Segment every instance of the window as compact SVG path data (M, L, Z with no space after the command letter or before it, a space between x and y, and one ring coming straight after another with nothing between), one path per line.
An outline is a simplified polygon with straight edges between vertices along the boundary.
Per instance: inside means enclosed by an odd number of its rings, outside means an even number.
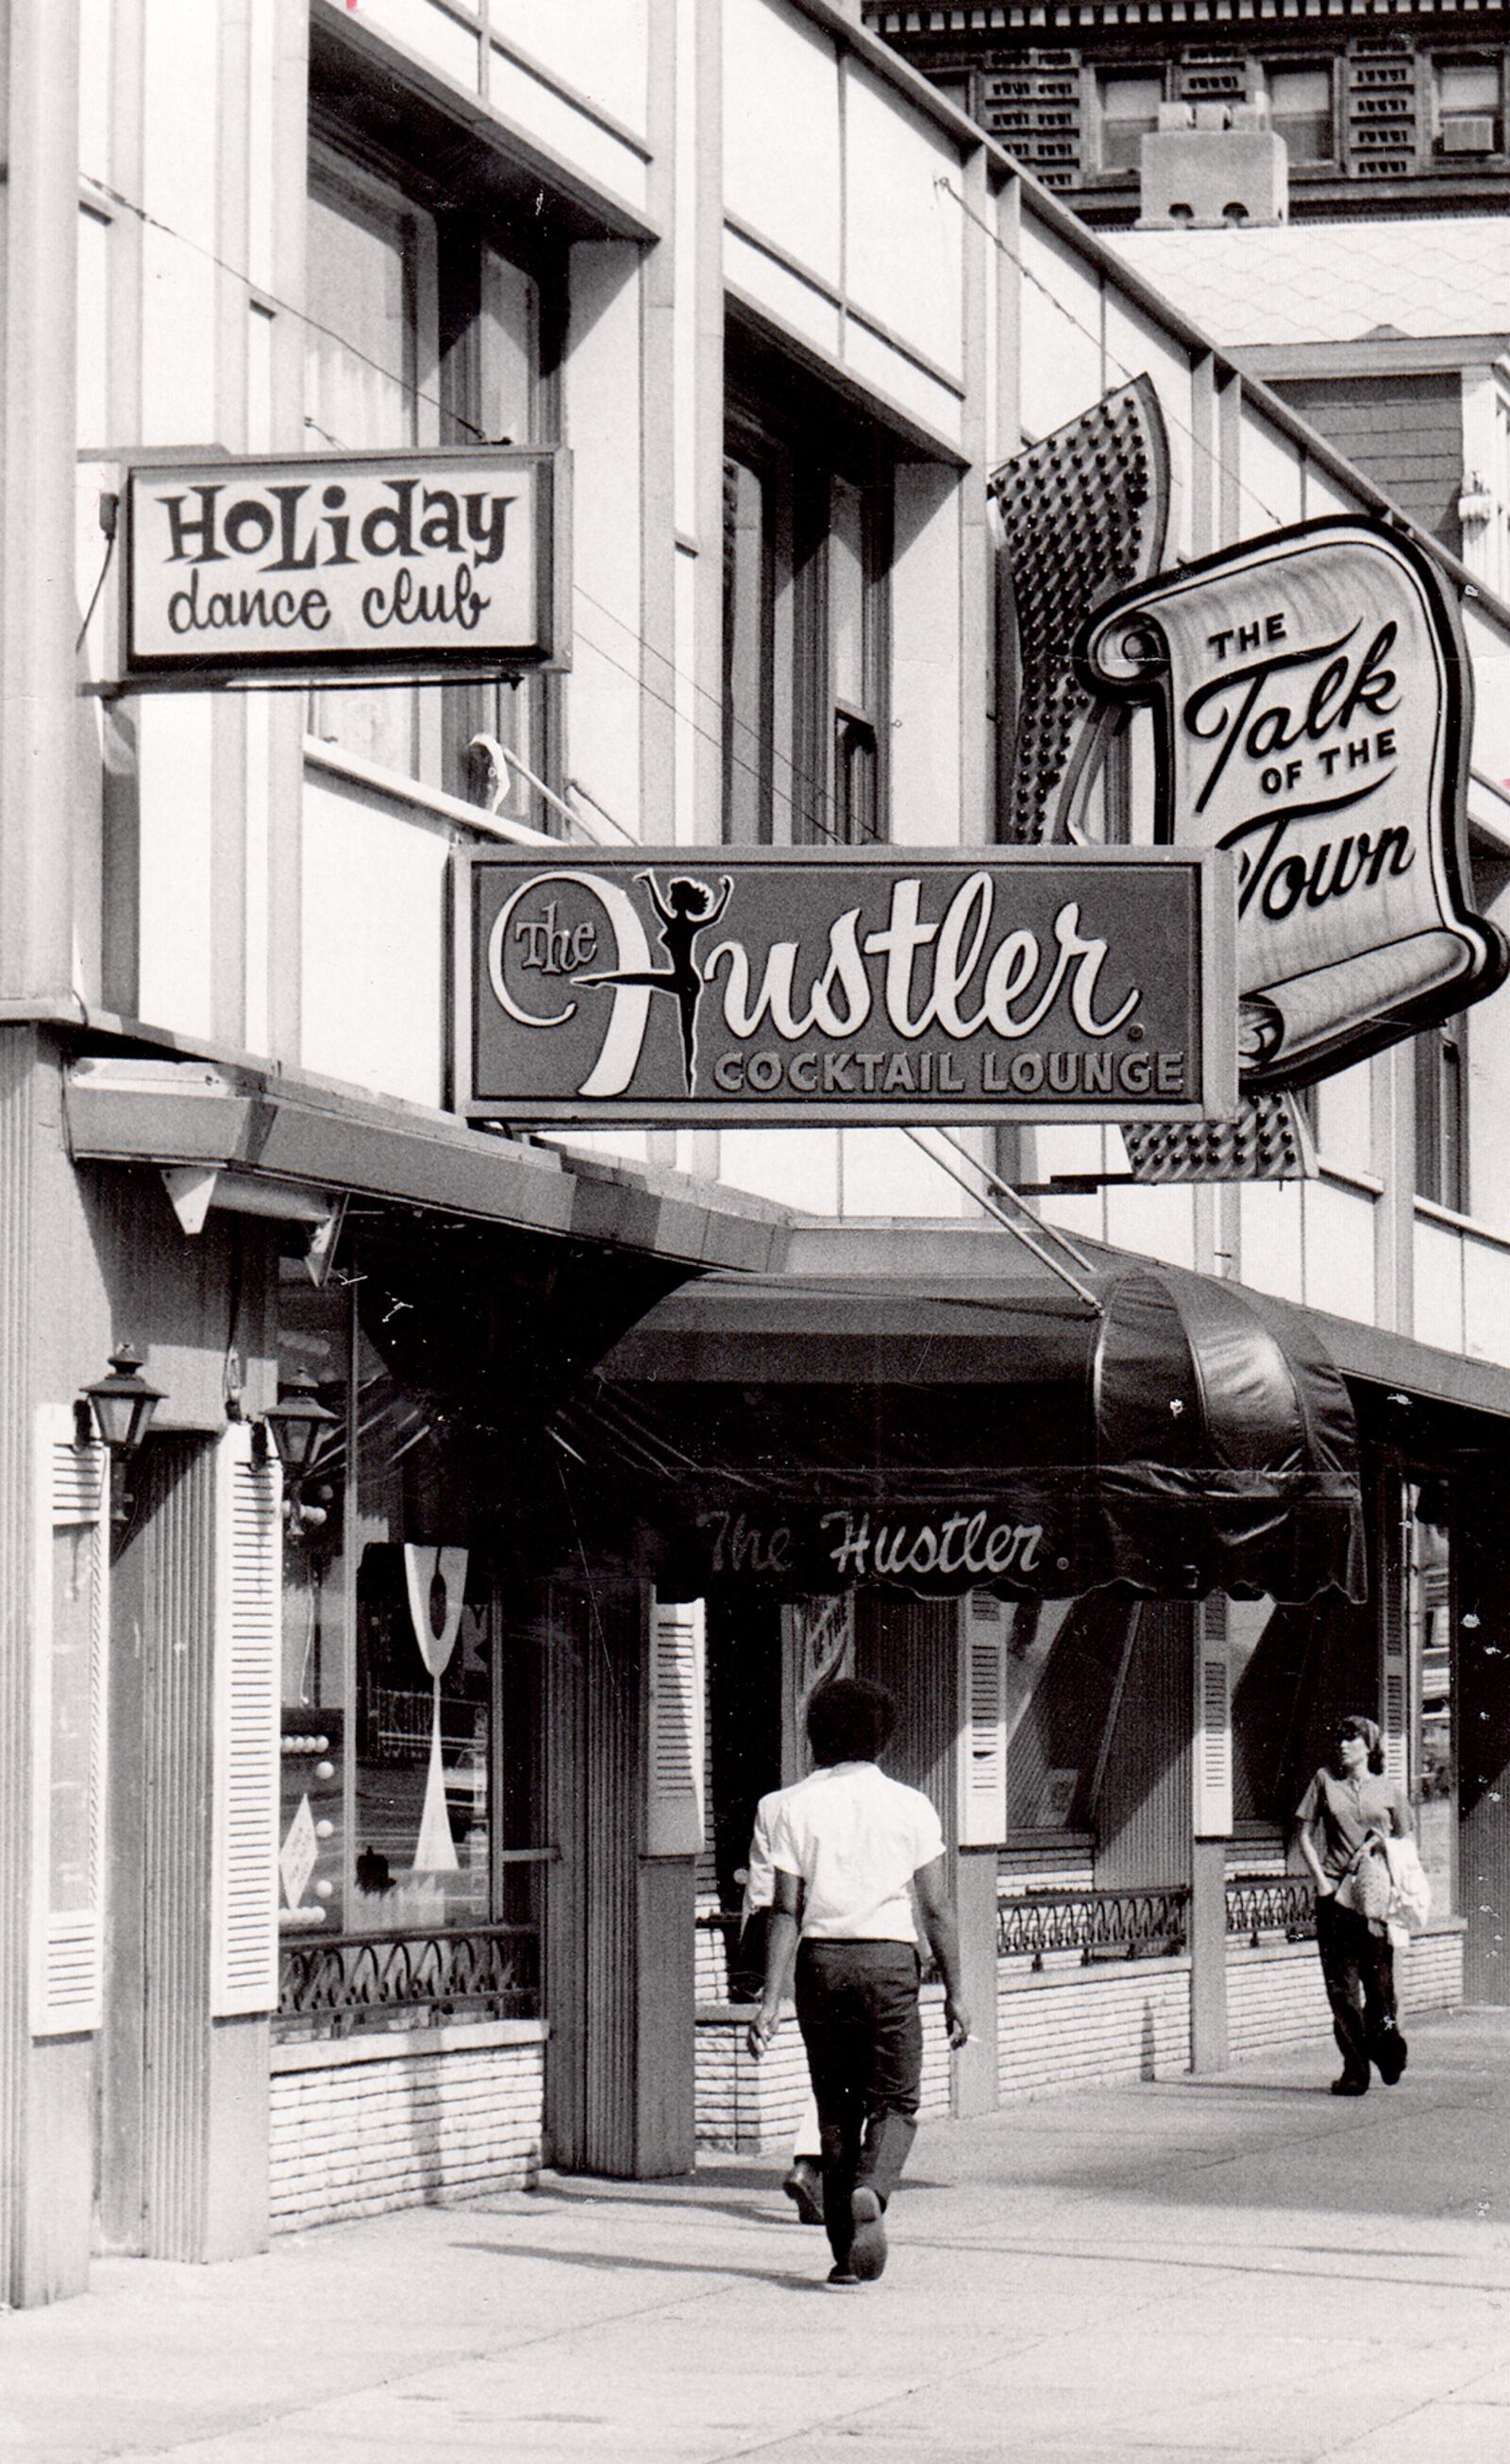
M1449 1486L1442 1479L1406 1480L1402 1492L1404 1557L1407 1712L1406 1767L1422 1863L1432 1882L1433 1913L1447 1916L1455 1906L1456 1779L1454 1690L1455 1672L1451 1510Z
M1108 1592L1076 1599L1043 1599L1011 1604L1007 1649L1005 1720L1007 1732L1008 1822L1012 1834L1087 1832L1096 1821L1098 1791L1136 1629L1136 1614Z
M1264 72L1271 129L1284 140L1291 165L1325 162L1336 156L1331 72L1328 66L1275 65Z
M1443 155L1470 156L1498 154L1503 147L1503 116L1500 68L1497 58L1486 56L1478 59L1438 60L1434 65L1436 150Z
M1414 1044L1416 1194L1455 1212L1466 1213L1469 1203L1466 1091L1466 1020L1458 1018L1418 1036Z
M886 837L885 766L889 463L874 431L834 414L813 389L785 378L756 393L733 391L724 462L724 828L730 843L863 843Z
M554 434L556 405L550 379L552 289L527 250L505 247L505 235L461 212L435 217L387 181L323 146L312 149L308 225L305 430L310 451L392 450L487 442L542 442ZM310 731L368 761L478 801L491 784L488 762L471 747L473 736L489 734L538 771L546 765L547 680L485 685L324 689L311 695Z
M1157 73L1102 76L1098 78L1101 167L1105 170L1138 171L1143 137L1157 130L1160 104L1164 98L1162 77Z
M463 1504L465 1483L431 1401L408 1391L386 1349L392 1295L361 1307L382 1284L383 1266L364 1257L369 1273L313 1288L300 1263L285 1261L280 1287L278 1360L283 1378L304 1372L336 1419L316 1466L286 1509L282 1638L282 1800L279 1830L280 1923L287 1945L317 1938L361 1984L357 1938L491 1927L504 1990L522 2008L535 1994L542 1878L545 1637L518 1588L500 1579Z

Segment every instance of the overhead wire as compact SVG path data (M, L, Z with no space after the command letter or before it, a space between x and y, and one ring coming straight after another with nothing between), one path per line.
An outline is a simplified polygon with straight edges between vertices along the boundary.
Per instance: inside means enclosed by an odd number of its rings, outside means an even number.
M1048 301L1065 321L1091 343L1104 363L1126 383L1131 383L1138 372L1128 369L1115 354L1105 337L1085 323L1002 237L999 231L969 204L945 174L939 174L932 184L955 204L966 220L973 224L1017 271L1021 280ZM1239 495L1261 513L1276 529L1283 529L1292 517L1281 515L1225 460L1218 451L1171 409L1160 395L1162 416L1219 475L1232 479ZM1464 596L1479 597L1478 585L1464 584ZM1413 537L1415 528L1401 516L1401 527ZM1510 656L1510 648L1489 654L1498 657ZM1470 658L1469 667L1479 663Z
M441 417L481 444L497 442L442 397L368 352L327 322L297 306L207 244L192 237L96 175L83 173L84 183L108 203L196 254L262 301L351 354L411 401L434 408ZM677 665L676 661L574 579L573 591L624 630L641 650L664 664L676 683L723 711L722 699ZM699 727L683 709L617 660L600 644L591 644L597 652L699 736L725 753L727 759L763 785L764 768L727 744L726 737ZM827 786L791 756L773 746L769 756L788 779L786 792L796 801L799 790L809 808L802 817L821 838L840 844L837 831L826 827L813 806L828 796ZM307 415L304 424L336 450L341 450L340 442Z
M192 237L96 175L84 173L85 184L109 204L200 256L263 301L344 349L418 404L422 402L480 444L492 442L479 426L436 393L387 365L334 327L259 281L205 242ZM703 728L681 701L663 693L586 633L582 638L593 652L762 788L766 783L766 759L775 763L785 776L784 795L806 805L802 818L819 839L842 845L839 832L823 823L821 807L830 798L829 786L778 746L761 747L762 761L751 761L729 739L727 729ZM934 184L1017 271L1021 280L1045 298L1125 382L1134 375L1117 357L1105 337L1083 322L942 174ZM692 676L671 656L573 578L573 593L618 627L643 654L662 664L676 686L724 714L723 697ZM1215 448L1161 403L1169 422L1217 472L1229 469ZM1284 527L1284 517L1236 473L1237 492L1276 527Z

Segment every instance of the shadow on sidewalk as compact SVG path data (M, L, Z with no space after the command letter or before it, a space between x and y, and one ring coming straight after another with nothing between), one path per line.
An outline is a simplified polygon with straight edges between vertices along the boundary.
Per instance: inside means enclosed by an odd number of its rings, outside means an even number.
M625 2255L563 2249L519 2242L502 2243L469 2241L454 2243L455 2250L499 2258L543 2260L597 2272L639 2274L668 2274L707 2278L732 2278L764 2283L795 2292L827 2291L823 2275L802 2275L766 2268L661 2258L646 2254Z

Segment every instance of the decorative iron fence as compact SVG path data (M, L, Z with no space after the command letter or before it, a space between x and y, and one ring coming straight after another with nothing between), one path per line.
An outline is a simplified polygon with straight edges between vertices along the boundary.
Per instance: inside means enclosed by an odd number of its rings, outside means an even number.
M997 1902L997 1956L1030 1956L1034 1969L1041 1969L1047 1953L1079 1951L1083 1966L1099 1960L1179 1953L1187 1947L1190 1894L1184 1886L1159 1889L1038 1888L1003 1896ZM1255 1948L1265 1934L1299 1942L1315 1936L1314 1891L1309 1880L1281 1875L1232 1877L1226 1888L1226 1929L1229 1939L1246 1936ZM737 1948L740 1920L736 1913L705 1908L696 1919L698 1930L722 1937L727 1956Z
M1315 1937L1314 1887L1309 1879L1280 1875L1232 1878L1227 1884L1227 1931L1229 1936L1248 1936L1251 1947L1258 1947L1262 1934L1280 1934L1288 1941L1302 1941Z
M539 2010L539 1945L536 1926L495 1924L453 1929L410 1930L285 1939L280 1947L280 2000L274 2032L281 2037L341 2036L355 2030L431 2025L454 2015L537 2017Z
M1186 1947L1189 1892L1181 1887L1158 1890L1037 1890L1002 1898L997 1904L997 1956L1031 1954L1033 1969L1041 1969L1046 1953L1079 1950L1083 1966L1098 1959L1176 1953Z

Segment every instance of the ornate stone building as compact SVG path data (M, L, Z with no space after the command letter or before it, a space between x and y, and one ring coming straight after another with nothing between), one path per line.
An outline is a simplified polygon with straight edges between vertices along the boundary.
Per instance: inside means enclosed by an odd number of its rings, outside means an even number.
M1383 9L1356 0L1329 9L1276 11L1252 0L1156 0L1133 12L1109 0L1047 0L1047 6L923 6L866 0L864 20L983 126L1026 169L1094 225L1123 227L1138 219L1140 145L1172 105L1210 114L1258 105L1287 147L1291 220L1331 219L1341 213L1435 214L1496 210L1503 205L1506 177L1506 50L1499 12L1425 1Z

